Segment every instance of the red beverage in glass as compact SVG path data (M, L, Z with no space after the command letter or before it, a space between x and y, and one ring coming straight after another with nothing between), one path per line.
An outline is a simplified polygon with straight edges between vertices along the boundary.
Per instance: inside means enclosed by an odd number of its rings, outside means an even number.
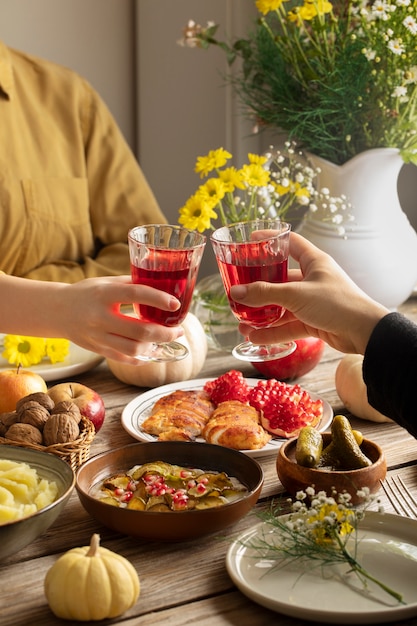
M211 241L222 279L232 312L239 321L257 329L267 328L278 322L286 310L278 304L274 304L258 307L239 304L230 297L231 286L242 284L250 284L254 282L282 283L288 281L288 265L290 224L283 222L278 218L267 218L232 224L216 229L211 237ZM290 354L296 349L296 342L290 342L274 344L257 344L247 340L234 347L232 353L236 358L253 363L281 358Z
M165 268L161 259L158 270L144 267L138 267L131 265L132 282L136 283L146 285L171 294L178 298L181 303L181 307L176 311L166 311L147 305L135 303L134 307L139 317L144 321L156 323L166 326L175 326L179 324L184 320L189 308L197 276L197 268L193 271L188 267L181 269L170 269L168 264ZM169 257L173 255L171 250Z
M268 327L280 319L284 312L283 307L271 304L272 305L261 307L249 307L236 302L230 298L230 287L237 284L246 284L258 281L264 281L274 283L287 282L288 263L286 259L277 259L276 262L266 265L262 265L256 264L256 259L253 265L241 265L226 263L218 259L219 268L232 311L239 321L247 323L255 328L261 328Z
M180 303L179 309L175 311L167 311L139 302L132 303L136 312L141 321L158 324L169 327L181 324L187 315L196 281L199 267L206 243L206 236L178 225L160 224L149 224L135 227L128 232L128 239L132 282L164 292L177 298ZM153 342L136 358L143 361L166 362L184 359L189 353L188 348L179 340L159 343Z

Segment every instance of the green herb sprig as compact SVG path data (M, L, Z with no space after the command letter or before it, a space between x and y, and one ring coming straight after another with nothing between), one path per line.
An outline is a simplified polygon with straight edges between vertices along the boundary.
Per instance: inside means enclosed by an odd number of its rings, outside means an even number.
M402 594L394 590L367 571L358 560L357 552L358 544L357 532L360 521L364 518L366 510L373 501L366 487L357 494L362 498L363 506L353 509L350 504L351 497L348 493L336 494L330 497L323 491L315 493L315 489L311 487L299 492L295 501L291 503L291 512L287 515L283 515L283 507L275 502L269 509L258 514L270 529L277 529L276 533L266 532L244 542L245 547L249 548L262 558L275 562L277 568L286 564L308 565L311 570L311 563L324 568L340 564L347 564L350 572L355 573L365 590L370 580L400 603L404 604Z

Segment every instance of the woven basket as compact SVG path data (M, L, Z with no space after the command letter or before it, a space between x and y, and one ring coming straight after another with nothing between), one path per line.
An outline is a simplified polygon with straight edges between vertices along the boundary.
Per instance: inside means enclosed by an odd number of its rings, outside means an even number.
M95 435L95 428L93 424L89 419L82 417L80 423L80 435L76 440L66 443L61 443L45 446L24 442L16 441L2 437L0 437L0 444L10 445L27 448L54 454L58 456L69 464L75 472L80 465L88 459L90 454L90 447Z

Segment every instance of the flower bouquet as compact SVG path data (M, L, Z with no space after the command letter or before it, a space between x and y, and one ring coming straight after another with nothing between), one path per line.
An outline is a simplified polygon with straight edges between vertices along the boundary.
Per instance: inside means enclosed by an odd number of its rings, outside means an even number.
M208 22L206 28L190 20L183 32L182 45L207 48L214 44L224 50L230 65L240 58L242 68L230 79L241 101L260 127L265 126L285 131L290 139L294 138L308 151L339 165L361 152L373 148L385 147L398 148L404 161L417 163L417 0L256 0L259 17L247 37L228 43L216 39L217 24Z
M239 169L228 164L233 155L221 147L197 158L195 170L205 180L179 211L179 222L187 228L201 232L236 222L268 217L279 217L283 220L301 219L306 212L319 215L322 220L334 224L340 236L344 236L345 224L352 219L349 210L350 206L345 196L332 197L327 188L317 189L316 180L320 172L319 168L313 168L294 142L287 141L282 151L272 148L264 155L248 154L248 161ZM220 276L216 274L205 278L197 284L193 298L192 312L199 318L204 327L211 347L223 350L234 347L241 338L237 329L238 324L230 309Z

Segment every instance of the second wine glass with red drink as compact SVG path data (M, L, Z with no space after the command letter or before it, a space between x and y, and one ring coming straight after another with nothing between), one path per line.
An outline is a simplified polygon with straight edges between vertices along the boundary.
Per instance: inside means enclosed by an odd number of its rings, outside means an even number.
M230 286L258 281L275 282L287 282L290 225L277 219L259 219L254 221L242 222L219 228L212 233L211 241L230 306L237 319L257 329L270 327L282 317L285 309L275 304L259 307L250 307L234 301L230 295ZM272 360L286 356L294 351L297 345L293 342L271 345L255 345L248 341L237 345L232 352L237 359L254 362Z
M128 234L132 282L149 286L175 296L182 303L177 311L165 311L149 305L134 303L135 312L141 320L168 326L177 326L183 322L189 310L201 260L205 248L206 236L179 226L160 224L152 224L133 228ZM168 361L179 360L187 356L188 350L184 345L178 342L153 344L150 351L137 357L140 361Z

